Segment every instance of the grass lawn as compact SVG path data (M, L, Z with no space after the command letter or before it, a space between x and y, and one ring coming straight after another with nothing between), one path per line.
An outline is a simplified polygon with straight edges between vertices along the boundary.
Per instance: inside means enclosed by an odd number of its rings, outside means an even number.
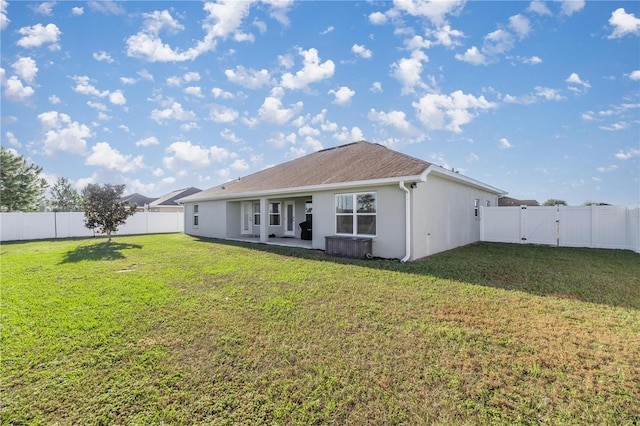
M222 424L550 424L639 424L640 410L640 255L627 251L561 248L481 243L408 264L384 260L362 261L328 258L322 252L206 240L175 234L115 238L109 245L102 238L2 244L0 424Z

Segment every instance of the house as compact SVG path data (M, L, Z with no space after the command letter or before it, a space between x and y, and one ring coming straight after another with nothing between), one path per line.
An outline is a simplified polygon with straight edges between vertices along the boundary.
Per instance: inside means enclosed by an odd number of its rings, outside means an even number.
M498 199L498 206L502 207L507 206L540 206L540 203L536 200L521 200L505 196L503 196Z
M296 246L325 250L327 242L337 238L370 241L372 257L396 258L406 262L478 241L480 237L480 206L496 206L504 191L430 163L366 141L361 141L315 152L305 156L203 191L179 200L185 205L185 233L196 236Z
M137 207L136 211L145 211L148 204L157 199L155 198L148 197L138 193L132 193L134 194L127 195L120 198L120 202L121 201L131 204L135 203Z
M164 195L154 200L148 204L148 211L153 212L170 212L183 211L183 205L178 203L177 200L200 192L200 189L193 187L180 189Z

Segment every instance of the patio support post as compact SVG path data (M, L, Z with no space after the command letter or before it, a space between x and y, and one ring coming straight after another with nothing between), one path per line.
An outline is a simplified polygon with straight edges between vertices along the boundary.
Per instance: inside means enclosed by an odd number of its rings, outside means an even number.
M268 207L268 202L267 198L262 197L264 198L260 198L260 243L267 243L268 239L268 222L269 218Z

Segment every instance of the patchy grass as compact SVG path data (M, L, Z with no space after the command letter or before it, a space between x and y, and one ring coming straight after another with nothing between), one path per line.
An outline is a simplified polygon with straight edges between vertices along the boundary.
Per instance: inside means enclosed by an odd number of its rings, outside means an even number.
M196 239L182 235L156 236L119 237L110 245L99 240L69 240L5 244L1 246L2 300L0 415L3 424L335 424L635 424L640 418L640 255L625 251L568 249L481 243L408 264L385 260L361 261L328 258L320 252Z

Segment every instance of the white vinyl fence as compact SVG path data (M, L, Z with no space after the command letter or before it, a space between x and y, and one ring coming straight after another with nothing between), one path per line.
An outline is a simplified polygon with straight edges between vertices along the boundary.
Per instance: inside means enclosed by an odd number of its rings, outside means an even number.
M77 237L93 237L95 232L85 227L84 212L62 212L6 213L2 212L0 216L0 241L32 240ZM184 212L138 212L127 219L125 224L121 225L115 235L151 234L158 233L176 233L184 231Z
M632 250L640 254L640 208L632 209L614 206L592 206L570 207L566 206L522 207L481 207L481 241L554 245L568 247L583 247Z

